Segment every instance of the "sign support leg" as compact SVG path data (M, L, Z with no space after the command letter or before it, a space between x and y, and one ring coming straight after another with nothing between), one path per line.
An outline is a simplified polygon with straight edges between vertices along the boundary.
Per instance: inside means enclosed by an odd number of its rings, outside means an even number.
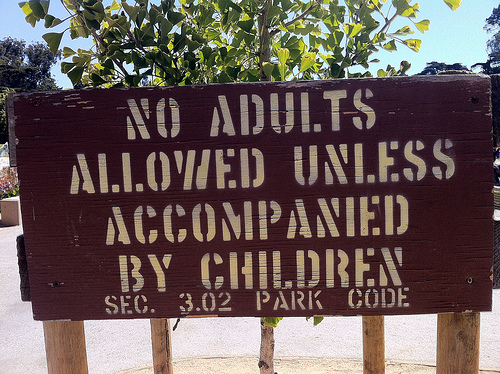
M171 331L169 319L150 319L151 328L152 346L154 374L173 374L172 351Z
M57 322L43 322L48 372L50 374L65 374L69 373L78 374L88 374L87 360L85 339L84 326L83 321L61 321Z
M363 330L363 374L385 374L385 341L384 320L384 316L362 316Z
M475 374L479 373L479 348L480 326L480 313L475 312L473 313L451 313L438 315L437 334L437 374L454 374L458 373L465 374Z

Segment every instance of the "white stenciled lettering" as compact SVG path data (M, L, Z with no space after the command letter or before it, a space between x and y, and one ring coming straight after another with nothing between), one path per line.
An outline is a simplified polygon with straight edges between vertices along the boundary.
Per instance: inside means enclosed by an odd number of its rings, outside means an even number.
M310 260L310 269L307 269L309 274L311 272L311 278L306 282L305 276L306 272L306 266L305 255L304 251L300 250L296 252L297 276L297 288L313 288L319 284L320 278L320 260L319 256L315 251L311 250L307 250L307 256Z
M332 122L331 131L340 131L340 100L347 98L347 90L333 90L331 91L323 91L323 98L326 100L330 100L331 122Z
M304 166L303 168L304 160L303 152L301 146L294 147L294 162L295 176L296 180L299 184L304 186L307 185L311 186L311 185L315 184L318 178L318 167L317 146L312 144L309 148L309 158L308 156L309 171L307 181L304 175Z
M143 227L144 227L143 218L144 210L143 206L139 206L134 213L134 220L135 234L138 241L143 244L146 244L146 240ZM150 230L147 242L151 244L155 242L158 236L158 230ZM146 211L149 218L153 218L156 217L156 212L152 206L146 206Z
M137 140L137 133L139 133L141 139L146 140L152 139L147 123L152 120L149 98L144 98L140 100L140 106L135 99L131 99L127 100L128 105L130 110L131 116L127 116L127 136L128 140ZM156 105L156 132L163 138L169 138L169 132L166 125L165 114L166 107L167 107L165 98L161 98ZM180 109L176 100L172 98L168 98L168 108L170 109L171 123L170 137L174 138L180 133Z
M270 93L271 119L271 124L272 128L275 132L279 134L284 133L289 133L293 129L294 125L294 104L293 93L289 92L285 94L285 110L286 116L284 125L281 124L280 120L280 116L279 95L276 93Z
M388 182L389 178L389 168L395 165L395 157L388 155L388 142L379 142L379 178L380 182ZM390 142L390 150L397 150L399 146L398 142ZM391 182L398 182L398 174L394 173L391 176Z
M163 212L163 218L164 234L167 240L172 243L181 243L186 239L187 235L187 230L184 228L180 228L175 236L172 227L172 223L173 205L167 205ZM177 217L182 217L186 215L184 208L181 205L177 204L175 206L175 210Z
M73 166L73 171L71 183L70 194L78 194L80 189L80 188L90 194L95 193L95 189L87 162L84 154L77 154L78 165ZM80 173L82 177L80 179ZM101 165L101 170L103 167ZM80 183L82 178L82 183Z
M302 92L301 95L301 113L302 131L303 133L307 133L311 132L310 116L309 101L309 96L308 92ZM313 131L316 132L321 132L321 124L314 124L313 127Z
M406 301L409 290L409 287L399 287L397 288L384 288L378 289L374 288L362 289L357 288L349 290L348 297L348 303L351 308L357 309L365 307L368 308L392 308L396 307L401 308L409 308L411 304Z
M228 103L225 95L219 95L218 98L219 104L219 108L214 106L210 136L212 137L216 137L220 136L220 132L224 133L229 136L235 136L236 133ZM219 109L222 114L222 122L223 120L222 130L220 129L221 121L221 117L219 113Z
M163 191L167 190L170 185L171 179L170 162L168 156L163 152L158 153L154 152L148 156L146 163L147 177L148 186L154 191ZM161 180L159 185L157 181L158 178L156 174L156 161L158 158L160 162L161 174Z
M271 293L267 291L256 291L256 307L257 311L268 310L278 311L279 310L285 311L306 310L312 311L313 310L321 311L323 308L322 304L319 299L322 290L313 291L315 290L301 291L299 290L281 291Z
M314 250L295 250L295 272L288 262L284 268L281 261L282 257L281 251L231 252L227 254L205 253L201 259L201 265L202 285L208 289L229 287L233 290L244 289L272 290L301 289L313 289L318 287L335 288L344 288L355 287L361 289L379 287L400 287L404 284L399 272L403 265L402 256L402 248L398 247L392 248L357 248L353 250L334 249ZM263 291L260 295L266 295Z
M376 196L370 196L335 198L297 199L285 209L275 201L254 201L199 203L193 202L188 208L178 204L168 204L164 207L140 206L131 211L129 206L124 214L121 207L113 207L108 222L106 236L106 245L114 245L118 242L128 246L133 241L143 244L150 244L164 240L170 243L181 243L188 239L195 240L200 243L214 241L220 234L220 239L226 242L237 241L268 240L271 236L292 239L299 237L310 239L314 238L394 235L404 235L409 227L409 203L406 197L399 195Z
M130 292L129 281L129 276L135 280L135 284L131 287L133 292L138 292L143 288L144 284L144 278L140 271L142 266L142 262L135 254L130 256L119 256L120 271L120 275L122 292ZM129 260L132 267L129 275Z
M152 309L150 310L146 303L148 301L145 295L122 295L118 296L110 295L106 296L104 301L106 305L106 313L110 315L118 315L143 314L148 312L148 309L152 313L156 312Z
M160 262L155 254L148 254L148 258L155 272L157 279L157 286L159 292L166 292L166 282L165 271L169 268L172 257L172 254L165 254Z
M356 108L366 116L366 119L363 121L361 117L354 117L353 120L355 127L361 130L364 129L369 129L373 127L375 123L376 119L376 114L372 108L362 101L363 91L362 89L358 89L354 95L354 104ZM366 89L364 92L366 99L370 99L374 96L372 91L370 89Z
M108 218L108 222L106 240L106 245L114 245L116 239L126 245L130 244L131 242L128 232L120 207L113 207L112 209L113 215ZM117 229L118 231L118 237L116 238Z
M204 203L206 204L197 204L194 208L192 214L192 219L193 235L200 243L205 241L209 242L215 238L216 233L215 216L215 212L213 208L210 204ZM206 216L206 221L203 222L205 227L207 227L207 231L205 235L203 232L202 225L202 211L204 212L204 216Z
M125 293L132 291L135 292L142 290L146 282L143 272L144 267L150 266L155 271L157 287L158 292L166 292L166 277L165 273L168 269L172 258L172 254L166 254L159 260L157 254L149 254L146 258L150 261L142 260L137 256L133 255L128 256L124 255L119 255L119 263L121 287L121 291ZM134 284L130 288L130 279L135 280Z
M414 152L418 151L422 151L425 147L422 141L416 140L418 141L411 141L406 144L404 150L405 158L417 168L416 172L413 168L404 168L404 176L410 181L419 181L423 179L426 175L427 167L425 161Z
M251 95L252 102L255 106L256 120L255 126L252 127L252 135L256 135L262 132L264 125L264 103L261 97L255 94ZM250 135L250 127L248 95L240 95L240 107L241 129L241 135Z
M307 214L304 203L302 199L295 199L295 208L290 211L289 223L288 228L287 238L292 239L296 237L297 229L297 225L300 223L299 234L305 238L311 238L312 234Z
M204 287L208 289L212 289L212 280L214 280L213 284L213 288L217 289L221 288L224 282L224 277L221 275L212 276L210 270L210 263L212 262L216 265L220 265L224 262L221 256L217 253L210 255L210 253L206 253L201 260L201 280Z
M433 153L436 159L441 162L447 167L445 169L443 173L443 167L439 166L434 166L432 169L434 175L437 179L442 180L450 179L454 175L455 171L455 164L454 157L453 142L449 139L440 139L435 142L433 149ZM443 148L449 152L443 154Z

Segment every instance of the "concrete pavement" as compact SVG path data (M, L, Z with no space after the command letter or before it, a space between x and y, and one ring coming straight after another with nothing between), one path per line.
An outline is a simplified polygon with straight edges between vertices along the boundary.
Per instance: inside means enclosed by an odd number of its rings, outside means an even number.
M0 227L0 374L47 374L42 323L32 320L31 305L20 300L15 237L23 232L21 227ZM260 337L259 318L208 318L204 319L182 319L173 335L173 355L176 365L191 362L187 358L194 358L208 365L212 358L225 358L226 362L234 362L241 367L258 355ZM358 372L362 358L362 334L360 317L337 317L326 319L315 328L303 318L285 318L276 330L276 357L283 362L307 362L299 357L322 358L316 362L346 362ZM85 321L89 373L93 374L136 373L149 373L148 365L152 361L149 320L118 320L114 321ZM429 364L431 371L436 359L436 315L418 315L414 316L386 316L386 359L392 362L416 362ZM494 290L493 312L481 314L481 342L480 367L500 372L500 290ZM397 373L417 373L406 366ZM252 363L251 372L258 373L256 365ZM239 369L239 374L248 372ZM341 372L333 369L329 373ZM187 370L180 373L196 372ZM283 373L293 373L286 369ZM343 373L350 372L345 368Z

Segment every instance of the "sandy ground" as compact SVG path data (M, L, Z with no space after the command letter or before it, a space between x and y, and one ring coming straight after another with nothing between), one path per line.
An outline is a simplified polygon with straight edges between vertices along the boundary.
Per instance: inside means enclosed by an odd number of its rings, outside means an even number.
M280 358L275 360L275 372L279 374L332 374L336 373L351 374L359 374L363 372L363 363L358 360L314 358L292 357ZM258 374L257 357L228 357L210 358L196 358L180 360L173 360L174 373L191 374L210 374L214 373L221 374ZM436 372L435 366L428 364L423 364L407 363L386 361L386 374L404 374L408 373L417 374L432 374ZM122 371L116 374L153 374L153 367L149 365L130 370ZM500 373L500 370L496 371L481 370L480 374L487 374Z

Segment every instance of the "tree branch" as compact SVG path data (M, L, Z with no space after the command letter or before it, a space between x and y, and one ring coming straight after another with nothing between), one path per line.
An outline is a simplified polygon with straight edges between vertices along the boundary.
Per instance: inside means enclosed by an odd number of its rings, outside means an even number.
M80 19L82 23L90 32L92 36L99 46L103 48L105 56L108 51L108 47L106 43L102 38L96 31L96 30L88 26L82 13L79 9L79 5L77 4L75 0L69 0L75 9L76 14ZM129 75L128 71L124 67L122 62L117 59L112 57L111 59L113 62L121 71L125 76Z
M300 20L304 19L318 6L322 3L322 0L316 0L316 2L307 9L301 14L295 18L284 24L284 27L288 27L292 25L296 22ZM273 36L277 33L278 33L278 29L275 29L270 33L272 37Z
M270 79L266 75L263 68L263 64L270 61L271 50L270 46L271 36L267 23L268 19L268 15L272 0L267 0L266 7L262 14L259 18L259 26L258 24L260 34L259 37L259 73L261 80L265 81Z

